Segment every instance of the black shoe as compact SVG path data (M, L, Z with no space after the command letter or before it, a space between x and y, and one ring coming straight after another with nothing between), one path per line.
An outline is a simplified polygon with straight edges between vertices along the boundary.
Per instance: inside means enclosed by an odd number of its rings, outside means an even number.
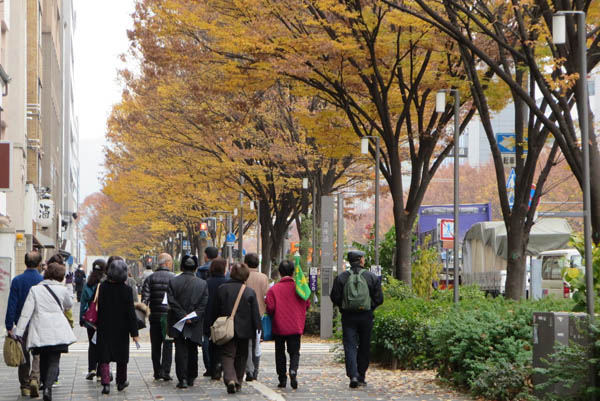
M188 387L186 380L181 380L176 386L177 388L184 389Z
M279 382L277 386L280 388L285 388L287 383L287 380L283 379L285 380L279 380Z
M96 376L96 372L95 371L92 371L88 372L88 373L85 378L87 380L94 380L92 379Z
M290 380L290 384L293 389L297 389L298 387L297 377L297 373L295 371L291 371L289 372Z
M246 373L246 381L249 382L254 381L255 379L253 375L254 374L248 373Z
M117 390L120 391L124 390L125 388L129 386L129 382L127 381L123 382L125 383L117 384Z
M188 385L188 387L193 387L195 379L188 379L187 383Z
M161 374L160 378L164 380L165 381L171 381L172 379L172 377L168 374L162 373L164 374Z
M367 386L367 382L364 379L362 380L359 379L358 384L359 387L365 387Z
M211 376L211 372L208 370L207 370L203 373L203 377L209 377Z
M109 384L105 384L104 386L103 384L102 394L109 394L110 392L110 386Z
M358 379L356 377L352 377L350 383L349 387L352 388L357 388L358 386Z
M236 383L234 381L230 381L227 385L227 393L232 394L234 394L236 391Z
M48 388L44 388L43 393L43 400L46 401L51 401L52 399L52 388L50 387L46 387Z
M241 392L242 386L241 384L235 384L235 388L236 392Z

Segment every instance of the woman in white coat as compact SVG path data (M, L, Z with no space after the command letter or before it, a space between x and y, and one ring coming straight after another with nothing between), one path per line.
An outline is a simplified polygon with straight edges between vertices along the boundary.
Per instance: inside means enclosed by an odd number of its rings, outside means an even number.
M29 324L29 331L26 346L35 355L40 354L40 379L44 386L43 395L43 401L52 401L52 386L58 375L60 359L60 354L68 352L68 346L77 341L69 322L63 313L73 307L72 294L62 283L65 275L65 266L57 263L50 263L45 273L45 279L37 285L32 287L25 301L16 329L16 336L22 336Z

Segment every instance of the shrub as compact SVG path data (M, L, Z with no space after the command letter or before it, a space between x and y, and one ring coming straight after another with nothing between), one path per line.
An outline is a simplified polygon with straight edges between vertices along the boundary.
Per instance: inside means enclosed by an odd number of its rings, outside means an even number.
M412 281L413 289L417 296L429 299L434 290L432 285L433 281L438 281L440 273L442 269L442 265L440 261L438 250L430 245L431 236L427 235L421 247L420 245L413 254L412 273Z

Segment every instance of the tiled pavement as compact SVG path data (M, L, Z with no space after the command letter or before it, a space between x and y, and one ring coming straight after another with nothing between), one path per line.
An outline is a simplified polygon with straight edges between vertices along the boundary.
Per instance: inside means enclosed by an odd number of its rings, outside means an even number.
M303 401L322 400L378 400L423 401L472 400L467 396L439 387L432 372L409 372L391 371L372 367L366 376L369 383L366 388L353 390L349 389L343 365L336 362L328 344L303 343L299 375L299 390L292 390L289 386L285 389L278 389L275 371L273 343L264 343L258 387L244 384L241 394L228 395L222 381L213 381L200 376L193 388L181 390L175 388L176 381L166 382L153 380L152 367L150 356L150 345L147 341L147 329L141 333L142 345L140 351L132 347L128 369L130 386L122 392L117 392L114 383L109 396L101 395L101 385L95 380L91 381L84 380L87 369L87 338L83 329L77 328L76 333L80 341L70 346L70 352L61 357L59 385L53 389L53 399L57 401L114 400L130 401L137 400L163 400L167 401L216 400L278 401L283 400ZM20 395L16 368L9 368L0 362L0 401L24 400ZM202 360L200 355L199 370L203 372ZM174 376L174 365L171 374Z

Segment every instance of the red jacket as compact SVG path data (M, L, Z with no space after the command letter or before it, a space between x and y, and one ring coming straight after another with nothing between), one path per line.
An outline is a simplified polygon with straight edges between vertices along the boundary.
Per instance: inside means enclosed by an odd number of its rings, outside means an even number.
M303 334L306 316L306 312L310 305L310 300L305 301L296 294L294 278L290 276L285 276L267 292L266 299L266 303L267 313L273 317L273 323L272 330L274 335L292 335Z

